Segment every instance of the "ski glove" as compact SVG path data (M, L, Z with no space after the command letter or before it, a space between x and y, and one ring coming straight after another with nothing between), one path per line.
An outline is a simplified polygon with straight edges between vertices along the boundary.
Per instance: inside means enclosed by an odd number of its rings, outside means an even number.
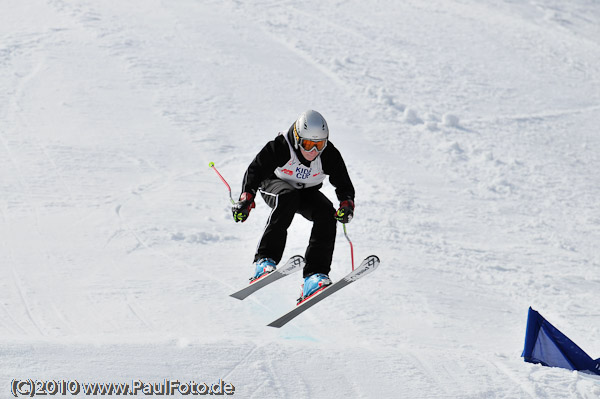
M353 216L354 208L354 202L351 200L346 200L341 202L339 208L335 214L335 219L342 223L348 223L352 220Z
M239 222L245 222L249 215L251 209L255 208L255 203L253 199L253 194L244 191L240 197L240 199L232 208L233 217L236 223Z

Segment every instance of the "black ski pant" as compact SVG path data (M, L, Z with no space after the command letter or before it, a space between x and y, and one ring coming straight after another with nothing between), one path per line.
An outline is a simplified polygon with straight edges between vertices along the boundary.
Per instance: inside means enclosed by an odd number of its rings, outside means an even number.
M313 222L309 243L305 254L306 264L303 271L304 278L316 273L329 274L331 265L335 242L337 222L334 217L335 211L332 203L317 187L301 189L296 189L288 183L280 179L275 178L264 181L261 185L260 191L264 200L272 209L266 227L255 254L255 261L264 258L272 258L276 263L280 262L284 251L287 237L287 231L296 213L300 214L308 220Z

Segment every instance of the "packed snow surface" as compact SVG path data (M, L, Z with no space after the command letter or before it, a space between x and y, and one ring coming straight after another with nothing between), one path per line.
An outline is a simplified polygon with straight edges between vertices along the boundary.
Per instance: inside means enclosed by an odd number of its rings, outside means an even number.
M328 1L2 0L0 7L0 273L0 397L9 397L13 379L97 382L225 381L235 386L234 398L599 398L600 379L585 374L524 363L521 355L528 307L532 306L595 358L600 357L600 2L593 0L538 0ZM376 253L383 261L377 271L323 301L279 330L265 326L294 306L302 282L299 273L281 280L240 302L228 296L248 283L254 251L270 209L259 199L246 224L233 223L227 189L207 165L213 161L238 197L244 170L263 145L310 107L323 113L329 125L331 141L341 150L357 191L355 219L347 226L357 261ZM311 224L298 216L290 229L284 257L304 253ZM350 249L339 225L331 277L335 281L350 271ZM335 201L333 187L327 182L322 191Z

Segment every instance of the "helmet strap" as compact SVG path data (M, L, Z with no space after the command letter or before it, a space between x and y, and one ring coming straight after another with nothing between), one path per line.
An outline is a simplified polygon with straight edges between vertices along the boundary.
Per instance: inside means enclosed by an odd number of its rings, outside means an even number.
M294 147L297 151L299 148L300 138L298 133L296 127L297 122L295 122L293 126L294 136L295 141L294 142Z

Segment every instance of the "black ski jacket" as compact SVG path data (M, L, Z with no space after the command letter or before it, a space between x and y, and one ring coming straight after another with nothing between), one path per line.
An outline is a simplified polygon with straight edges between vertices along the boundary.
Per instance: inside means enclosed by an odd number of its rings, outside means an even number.
M267 179L276 178L274 172L276 168L284 166L290 159L290 148L284 136L280 135L273 140L268 142L256 156L247 169L244 176L242 188L242 192L252 193L254 197L262 181ZM347 170L346 166L340 153L330 140L327 145L320 155L324 173L329 176L330 183L335 187L336 195L339 201L350 200L354 201L355 191ZM310 162L303 157L299 149L294 149L298 158L303 165L310 167ZM294 143L293 130L293 124L287 133L290 143ZM319 189L323 184L307 188L308 189Z

